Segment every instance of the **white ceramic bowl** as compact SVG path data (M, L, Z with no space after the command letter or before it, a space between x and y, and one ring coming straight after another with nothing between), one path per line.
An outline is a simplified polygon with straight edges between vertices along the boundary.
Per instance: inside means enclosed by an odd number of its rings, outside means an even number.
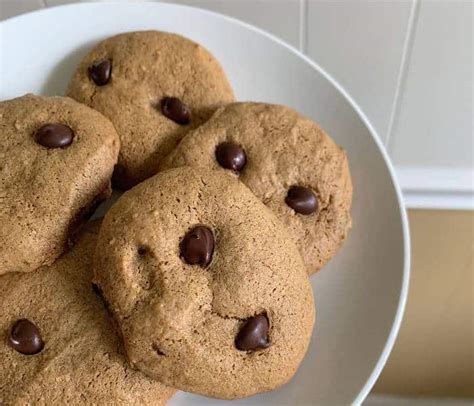
M288 105L319 122L348 153L354 186L353 229L343 248L327 267L312 278L317 306L317 321L310 348L301 367L292 382L277 391L234 402L241 405L309 404L340 405L362 402L380 373L393 345L401 320L407 293L409 274L409 242L407 222L399 191L390 162L371 125L352 99L326 72L293 48L265 32L233 19L198 9L159 3L83 3L48 9L7 20L0 25L1 44L0 97L5 100L29 92L51 95L63 94L70 76L81 57L99 40L116 33L135 30L154 29L179 33L204 45L220 60L234 87L238 99L273 102ZM172 405L204 405L226 403L180 392L172 401Z

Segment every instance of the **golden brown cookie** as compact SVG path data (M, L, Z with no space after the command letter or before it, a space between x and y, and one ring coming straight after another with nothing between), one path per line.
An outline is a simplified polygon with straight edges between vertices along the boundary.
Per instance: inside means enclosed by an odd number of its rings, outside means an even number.
M98 203L111 195L110 178L118 156L119 140L113 125L101 114L69 98L28 95L0 103L0 275L10 272L26 272L51 263L66 249L69 239Z
M121 139L119 163L114 175L114 184L121 188L128 188L155 174L160 160L170 152L187 132L203 123L217 108L234 100L233 91L218 61L203 47L179 35L155 31L144 31L120 34L102 41L82 60L69 85L68 95L100 111L112 121Z
M121 352L121 345L101 300L94 291L91 283L92 271L92 258L97 237L98 225L84 231L75 247L51 266L40 268L35 272L24 274L16 273L0 276L0 403L7 405L57 405L61 404L78 405L88 404L105 405L164 405L175 391L130 368Z
M221 170L241 180L285 224L296 241L310 274L318 270L332 258L345 239L351 226L352 185L346 153L315 123L287 107L269 104L248 102L231 104L218 110L208 122L186 136L175 150L162 162L161 169L187 165Z
M167 385L191 392L224 399L239 398L274 389L288 382L295 373L307 350L314 322L314 306L312 292L301 257L294 243L276 217L240 182L219 172L184 167L160 173L125 193L106 215L101 229L95 257L95 281L101 289L123 337L127 357L131 365Z

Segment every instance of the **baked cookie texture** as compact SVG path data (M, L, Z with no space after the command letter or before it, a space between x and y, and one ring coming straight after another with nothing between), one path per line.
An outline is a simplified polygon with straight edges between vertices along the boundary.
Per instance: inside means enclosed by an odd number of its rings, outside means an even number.
M121 151L113 182L119 188L126 189L155 174L160 160L170 152L187 132L205 122L218 107L234 101L233 91L218 61L202 46L179 35L155 31L144 31L120 34L100 42L81 62L71 80L68 91L69 96L98 110L112 121L121 139Z
M111 193L110 180L117 159L119 147L118 136L111 122L101 114L71 99L63 97L44 97L27 95L0 103L0 275L10 272L26 272L51 263L66 249L70 237L85 220L92 209L101 201L106 199Z
M218 110L209 121L194 131L189 133L161 164L161 169L183 166L201 167L221 170L241 180L284 223L296 242L306 264L309 274L316 272L332 258L347 236L351 225L352 186L347 155L317 124L288 107L262 103L243 102L231 104Z
M61 404L80 405L84 404L163 405L173 395L174 391L130 368L121 352L121 344L116 334L103 304L92 288L92 259L98 232L98 225L87 225L74 248L59 259L54 265L29 273L13 273L0 277L0 394L0 403L7 405L24 405L28 404L43 405ZM27 355L19 351L32 350L37 354ZM18 329L18 320L23 320L23 327Z
M315 317L312 291L302 260L294 243L276 217L240 182L216 171L183 167L162 172L125 193L106 215L101 229L95 256L95 282L100 287L119 328L130 364L163 383L186 391L223 399L235 399L274 389L288 382L298 367L308 347Z

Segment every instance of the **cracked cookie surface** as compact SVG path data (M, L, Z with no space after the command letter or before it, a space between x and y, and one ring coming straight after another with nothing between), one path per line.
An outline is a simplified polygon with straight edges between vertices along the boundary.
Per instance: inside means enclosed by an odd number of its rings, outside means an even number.
M86 219L92 208L111 194L110 179L118 156L119 144L118 136L111 122L99 113L69 98L61 97L44 97L26 95L16 99L0 102L0 274L32 271L40 266L51 264L68 246L69 240L76 230Z
M120 34L100 42L81 62L70 83L68 92L69 96L98 110L112 121L121 139L121 148L118 166L114 175L114 185L126 189L151 176L157 172L159 161L170 152L187 132L205 122L217 108L234 100L233 91L218 61L202 46L176 34L154 31L145 31Z
M161 169L183 166L200 167L221 170L234 177L238 177L284 223L294 238L303 257L309 274L316 272L333 257L346 238L351 225L352 186L347 155L317 124L287 107L262 103L243 102L231 104L216 111L212 118L196 130L189 133L161 164Z
M87 404L106 405L164 405L175 391L133 370L127 365L122 349L104 305L94 291L91 283L92 275L92 260L99 226L87 224L80 236L77 244L51 266L40 268L36 272L8 274L0 277L0 403L7 405L82 405Z
M135 367L166 384L183 390L213 397L229 399L239 398L274 389L284 384L293 376L307 349L314 322L314 306L312 292L301 257L294 243L276 217L240 182L216 171L183 167L159 173L124 194L105 216L95 254L95 281L100 287L122 335L128 360Z

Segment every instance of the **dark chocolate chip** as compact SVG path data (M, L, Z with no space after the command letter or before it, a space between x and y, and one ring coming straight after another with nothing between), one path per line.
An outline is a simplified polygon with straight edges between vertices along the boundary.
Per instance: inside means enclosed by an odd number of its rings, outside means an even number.
M300 186L292 186L288 191L287 195L285 199L286 204L290 207L296 212L304 215L308 215L314 213L318 208L318 201L316 196L313 191L309 188Z
M180 254L186 263L193 265L199 265L202 267L206 267L212 260L214 248L214 237L212 232L207 226L196 226L186 233L180 244Z
M97 86L101 86L106 85L110 81L112 70L112 63L110 59L106 59L95 62L88 68L90 78L92 79Z
M64 148L68 146L73 142L74 134L73 130L69 126L62 124L55 124L51 123L45 125L36 131L35 135L35 139L37 143L45 147L50 148Z
M161 108L162 112L166 117L179 124L184 125L189 124L191 120L191 112L189 107L179 99L175 97L166 97L161 100Z
M26 319L19 319L12 327L8 340L10 346L20 353L27 355L33 355L38 353L43 350L44 344L39 330L35 324Z
M223 142L217 146L215 153L218 163L224 168L236 171L241 171L244 167L246 165L247 159L245 151L241 145L235 143L229 142Z
M268 336L269 324L267 317L262 314L248 319L240 330L235 340L235 344L238 349L244 351L253 351L269 347L270 343Z

